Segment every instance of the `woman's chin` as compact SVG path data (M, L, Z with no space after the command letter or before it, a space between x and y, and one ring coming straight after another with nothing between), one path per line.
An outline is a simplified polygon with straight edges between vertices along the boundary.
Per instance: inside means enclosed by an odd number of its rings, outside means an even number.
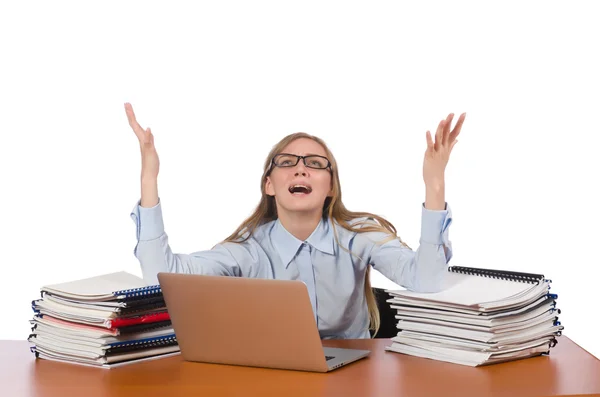
M307 196L303 198L292 198L291 200L287 200L284 206L287 211L298 212L318 212L322 211L323 203L319 203L314 200L310 200Z

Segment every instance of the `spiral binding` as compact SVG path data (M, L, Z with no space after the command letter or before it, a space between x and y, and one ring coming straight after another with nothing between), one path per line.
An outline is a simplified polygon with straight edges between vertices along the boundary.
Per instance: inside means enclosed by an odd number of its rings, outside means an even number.
M458 266L450 266L447 271L451 272L472 275L487 277L492 278L526 283L535 284L545 280L544 276L539 274L509 271L491 269L477 268Z
M175 333L169 335L130 341L116 342L110 345L109 349L107 349L106 354L117 353L123 353L125 352L143 349L147 349L155 347L159 347L170 346L178 344L177 339Z
M151 285L153 286L139 287L140 288L127 289L114 292L115 296L123 297L127 299L131 298L144 297L149 297L149 296L162 294L162 290L160 285Z
M151 345L155 343L167 342L176 341L176 333L155 337L140 339L129 341L115 342L110 345L111 348L116 348L132 346L143 346L143 347Z

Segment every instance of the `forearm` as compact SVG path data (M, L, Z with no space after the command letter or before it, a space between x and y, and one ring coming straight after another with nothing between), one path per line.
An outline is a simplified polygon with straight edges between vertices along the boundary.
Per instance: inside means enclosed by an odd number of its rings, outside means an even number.
M442 285L447 266L447 256L444 251L444 246L421 239L421 243L416 251L402 246L398 240L394 240L376 249L376 254L371 256L371 262L374 268L390 280L395 283L409 290L421 292L434 292L439 291Z
M443 182L439 183L426 185L426 189L425 208L429 210L444 210L446 206L445 195L445 186Z
M141 202L140 204L142 207L149 208L156 206L158 203L158 195L157 178L153 177L149 178L142 176L141 181Z

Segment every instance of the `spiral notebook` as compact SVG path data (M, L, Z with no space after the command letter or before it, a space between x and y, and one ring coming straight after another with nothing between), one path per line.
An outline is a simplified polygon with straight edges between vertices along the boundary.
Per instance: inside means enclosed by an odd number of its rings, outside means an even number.
M540 274L491 269L456 266L450 266L439 292L427 293L399 290L388 290L392 298L387 301L396 312L398 334L392 338L392 344L385 350L409 355L471 366L480 366L532 357L549 353L564 328L557 319L560 310L556 308L557 295L549 293L551 281Z
M34 314L32 322L32 332L28 339L33 345L30 350L39 358L110 368L135 362L165 357L179 353L179 347L173 330L160 285L147 285L141 277L122 271L44 286L40 288L41 299L31 301Z
M41 288L41 294L47 293L67 299L71 299L79 301L92 301L96 302L115 301L132 302L162 295L162 291L159 285L148 285L139 277L127 272L121 271L62 283L47 285Z
M509 309L527 302L533 302L544 296L551 296L548 292L550 280L546 279L542 274L458 266L452 266L447 269L448 273L445 277L440 291L432 293L423 293L405 290L386 290L394 298L389 302L404 303L413 303L417 302L424 307L445 307L470 311L474 310L482 312L501 309Z
M136 339L127 341L108 343L104 345L89 346L79 345L75 351L67 339L45 335L31 335L28 340L36 345L29 348L36 357L55 361L70 362L87 365L109 368L152 359L167 357L179 354L179 348L175 333L149 338Z

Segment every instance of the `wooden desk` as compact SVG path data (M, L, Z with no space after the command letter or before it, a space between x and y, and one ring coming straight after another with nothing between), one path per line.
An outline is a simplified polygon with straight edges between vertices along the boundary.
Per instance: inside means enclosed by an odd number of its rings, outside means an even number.
M184 362L180 356L139 363L108 370L34 359L26 341L0 341L0 395L8 397L49 396L103 396L144 397L164 395L181 396L326 396L510 396L544 396L600 394L600 361L563 335L550 355L484 367L475 368L414 357L384 351L384 346L391 344L389 339L324 341L326 346L373 349L370 357L325 374Z

